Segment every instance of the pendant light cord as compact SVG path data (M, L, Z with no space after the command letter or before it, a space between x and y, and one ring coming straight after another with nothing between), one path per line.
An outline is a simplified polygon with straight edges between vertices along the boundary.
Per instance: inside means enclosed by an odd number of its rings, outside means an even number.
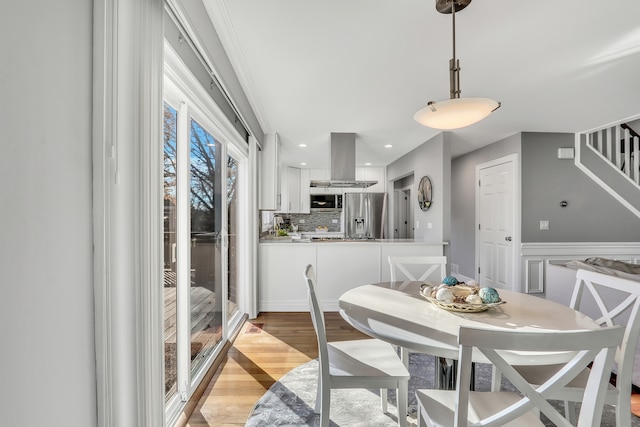
M451 0L452 28L453 52L453 57L450 61L450 99L455 99L460 97L461 92L460 87L459 66L459 62L456 58L456 39L455 16L455 4L456 0Z

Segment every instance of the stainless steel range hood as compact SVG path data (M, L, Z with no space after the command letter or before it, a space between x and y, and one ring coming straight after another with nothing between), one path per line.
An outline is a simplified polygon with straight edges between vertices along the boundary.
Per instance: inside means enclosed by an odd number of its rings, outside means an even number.
M331 173L329 181L323 180L312 180L309 187L342 188L366 188L371 186L377 184L377 181L356 181L355 176L355 133L331 133Z

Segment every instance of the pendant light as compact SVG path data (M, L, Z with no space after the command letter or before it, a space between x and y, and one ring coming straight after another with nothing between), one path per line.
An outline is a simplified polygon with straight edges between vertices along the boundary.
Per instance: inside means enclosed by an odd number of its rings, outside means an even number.
M431 101L414 115L414 119L419 123L428 127L444 130L451 130L465 127L475 123L485 118L500 107L501 103L488 98L461 98L460 79L459 73L460 69L459 62L456 58L455 37L455 12L460 11L470 4L471 0L436 0L436 9L441 13L452 15L453 31L453 57L449 62L450 86L450 99L438 102Z

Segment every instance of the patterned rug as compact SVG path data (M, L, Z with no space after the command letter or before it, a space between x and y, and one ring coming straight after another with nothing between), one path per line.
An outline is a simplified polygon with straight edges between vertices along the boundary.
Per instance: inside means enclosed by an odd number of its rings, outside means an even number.
M313 360L292 370L270 388L259 400L254 407L245 426L253 427L262 426L319 426L319 415L314 413L318 367L317 360ZM377 427L397 426L397 412L395 406L395 394L389 391L389 414L381 413L379 390L348 389L350 390L331 390L331 426ZM433 356L416 353L411 353L409 367L411 375L409 383L409 417L410 425L416 425L416 413L415 388L434 388L435 360ZM476 390L489 391L491 372L489 365L476 364L475 375ZM602 422L602 427L615 426L614 407L605 406ZM632 427L640 427L640 418L632 416ZM513 389L512 385L503 380L502 389ZM552 402L561 411L563 402ZM553 424L542 417L546 425L553 426Z

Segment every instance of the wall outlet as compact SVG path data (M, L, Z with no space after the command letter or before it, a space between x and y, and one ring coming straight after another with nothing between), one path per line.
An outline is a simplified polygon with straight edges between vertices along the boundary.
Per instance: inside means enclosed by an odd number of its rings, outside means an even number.
M303 219L299 219L299 224L301 224L305 223L305 220Z
M542 220L544 221L540 221L540 230L549 230L549 221L547 220Z
M427 229L432 229L433 227L432 223L428 222L430 223L427 223Z
M335 224L339 223L338 222L338 219L332 219L332 223Z

